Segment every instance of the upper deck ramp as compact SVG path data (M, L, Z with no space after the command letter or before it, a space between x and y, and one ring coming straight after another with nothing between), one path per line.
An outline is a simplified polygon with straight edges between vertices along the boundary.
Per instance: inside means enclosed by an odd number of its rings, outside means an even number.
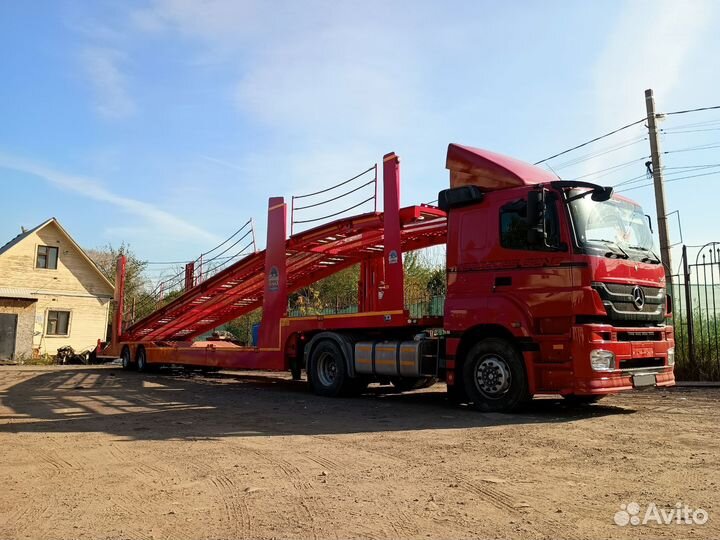
M266 279L265 270L266 254L263 250L252 253L203 282L189 289L170 303L131 325L122 333L120 341L159 341L188 340L263 306ZM337 220L291 236L286 241L286 258L287 292L290 293L364 260L382 257L385 238L383 212L371 212ZM445 213L434 206L421 205L401 208L399 212L402 252L446 243L447 224Z

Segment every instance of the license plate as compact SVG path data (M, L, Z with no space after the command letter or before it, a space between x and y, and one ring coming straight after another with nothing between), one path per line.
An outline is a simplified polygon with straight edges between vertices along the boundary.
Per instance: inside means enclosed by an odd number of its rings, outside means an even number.
M633 357L640 358L646 358L654 356L654 350L652 346L645 346L633 345L632 348Z
M634 387L654 386L656 383L656 378L655 374L637 374L632 377Z

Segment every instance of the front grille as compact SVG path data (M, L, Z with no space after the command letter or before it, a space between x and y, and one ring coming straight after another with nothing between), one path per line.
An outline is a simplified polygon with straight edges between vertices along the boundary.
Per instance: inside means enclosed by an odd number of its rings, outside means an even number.
M646 332L624 331L619 331L617 334L617 340L620 341L662 341L663 337L663 332Z
M652 322L662 322L665 317L665 310L666 298L664 289L653 287L639 287L644 294L644 303L639 310L633 302L633 296L636 285L596 282L591 285L599 294L606 309L607 314L610 321Z
M620 369L625 369L652 368L663 367L665 364L664 358L660 357L656 357L652 358L633 359L625 360L620 360Z

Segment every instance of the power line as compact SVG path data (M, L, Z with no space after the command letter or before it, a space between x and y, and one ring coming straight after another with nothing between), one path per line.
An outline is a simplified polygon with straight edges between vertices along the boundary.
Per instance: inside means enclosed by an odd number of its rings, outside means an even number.
M720 175L720 172L708 172L694 175L690 175L682 177L673 178L665 181L665 183L669 183L677 181L707 176ZM649 183L617 191L618 193L622 192L629 191L646 187L653 185L653 181Z
M720 148L720 142L716 142L708 143L702 145L698 145L674 150L664 151L663 154L668 154L686 152L702 150L707 150L716 148Z
M644 117L636 121L628 124L602 135L575 146L534 163L534 165L538 165L568 153L586 146L615 134L631 127L645 122L648 118ZM664 116L677 115L712 110L720 110L720 105L712 106L681 110L664 113ZM687 128L691 126L683 126Z
M712 128L690 129L672 128L659 130L664 134L671 134L692 133L705 132L716 131L720 131L720 127L716 128Z
M690 109L675 111L664 113L666 116L673 115L684 114L688 113L705 111L710 110L720 110L720 105L716 106L713 106Z
M675 176L679 174L683 174L700 170L712 168L720 168L720 164L709 164L707 165L702 165L679 167L663 167L664 175L666 177ZM648 173L622 181L612 187L618 187L635 183L648 179ZM679 169L677 170L672 170L669 172L664 172L670 169ZM680 178L672 178L673 181ZM641 185L636 187L642 187Z
M640 161L647 160L649 156L644 156L613 166L609 167L580 176L573 178L575 180L585 179L589 177L592 178L600 178L607 175L612 173L619 169L626 167L630 165L635 164Z
M602 148L595 152L589 153L555 165L553 169L561 169L587 161L634 145L647 139L647 137L639 137L637 138L629 139L608 147Z
M169 265L182 264L186 264L191 261L190 260L187 260L183 261L143 261L143 264L150 265Z
M629 128L642 123L646 121L646 117L626 125L600 136L568 149L553 155L549 157L539 161L535 162L534 165L538 165L545 162L583 147L608 137Z

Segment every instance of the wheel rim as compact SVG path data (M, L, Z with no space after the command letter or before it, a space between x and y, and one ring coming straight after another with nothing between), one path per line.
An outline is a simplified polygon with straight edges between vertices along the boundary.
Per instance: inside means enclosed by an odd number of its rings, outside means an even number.
M122 354L122 364L123 368L128 368L130 364L129 353L127 350L124 350Z
M317 361L317 374L321 384L326 387L334 385L337 375L337 362L333 355L327 352L323 352L319 357Z
M503 357L495 354L490 354L482 357L477 363L475 370L475 384L482 395L491 399L496 399L501 397L509 391L512 380L511 372L508 364Z
M145 369L146 365L145 352L144 350L140 350L138 354L138 369L143 370Z

